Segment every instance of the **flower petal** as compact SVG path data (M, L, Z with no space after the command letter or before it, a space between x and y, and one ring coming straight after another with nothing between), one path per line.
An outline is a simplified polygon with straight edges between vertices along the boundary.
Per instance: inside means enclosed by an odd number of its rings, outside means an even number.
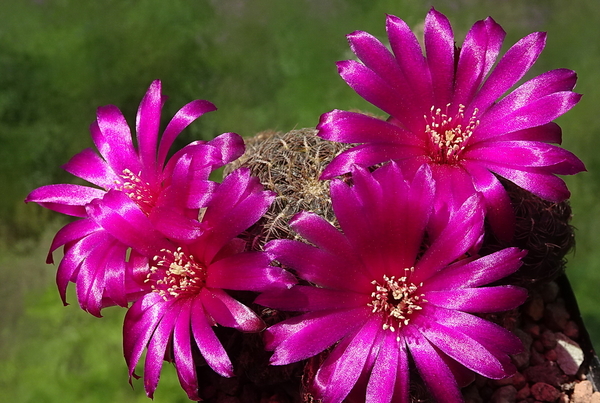
M133 146L131 132L129 127L124 117L119 109L111 104L107 106L99 107L97 111L97 121L90 128L94 143L102 156L108 163L115 173L120 174L127 168L132 172L137 173L141 172L142 168L139 158Z
M403 398L409 396L404 396L400 391L404 386L407 392L408 380L408 359L403 339L400 343L396 335L391 332L381 330L384 334L369 380L367 387L366 398L366 403L388 403L392 401L395 389L399 391ZM405 400L397 399L400 402Z
M175 325L173 335L173 354L178 377L181 385L187 394L190 400L198 400L198 385L195 368L195 362L192 355L191 334L191 300L185 300L182 304L178 319Z
M347 308L354 308L363 307L370 303L372 298L368 294L329 289L310 286L297 285L287 290L267 291L258 296L255 303L265 306L286 311L301 311L303 312L335 309L340 307L340 301L343 301L343 306Z
M360 308L344 309L329 311L312 312L286 320L268 328L264 333L265 349L276 351L271 358L271 365L283 365L309 358L323 351L345 336L358 326L362 326L371 315L370 309L366 306Z
M511 375L504 372L502 364L483 346L462 332L445 327L433 321L429 321L424 315L419 318L419 331L434 345L446 354L463 365L477 373L492 379L500 379Z
M429 390L437 401L448 403L456 403L463 402L462 394L460 392L456 381L451 371L437 352L422 334L412 326L408 326L405 330L407 346L419 372L422 378Z
M498 312L513 309L521 305L527 299L527 291L523 288L507 285L505 286L474 288L464 288L448 290L426 292L424 298L430 303L443 308L468 312L479 313L485 313Z
M510 48L500 60L498 64L484 83L472 102L465 111L465 116L472 116L476 109L481 112L486 111L503 94L522 78L535 62L545 46L546 34L541 32L535 32L523 38Z
M86 217L85 205L96 199L102 198L106 192L102 190L86 186L70 184L55 184L40 187L32 191L25 200L27 202L35 202L44 207L67 215L82 217Z
M234 375L232 363L222 345L214 333L207 319L207 314L204 309L200 298L196 298L193 302L191 313L191 323L193 336L202 355L210 367L221 376L230 377Z
M108 190L108 189L115 188L115 183L120 183L123 181L102 158L95 152L92 149L88 148L82 151L71 158L68 163L62 166L64 170L93 184Z
M454 264L447 267L427 280L427 283L420 288L421 292L437 290L450 290L469 287L476 287L489 284L505 277L515 272L522 264L521 260L527 253L527 251L522 251L515 247L507 248L471 261L465 264Z
M353 166L356 165L367 167L392 160L396 161L402 164L404 159L414 159L420 165L429 161L423 154L422 149L418 147L399 145L388 143L379 143L373 144L369 143L367 144L359 145L343 152L333 159L322 172L320 179L330 179L334 177L351 171Z
M454 35L449 21L443 14L432 8L426 16L424 30L424 40L428 64L431 76L434 95L435 105L431 106L443 107L451 101L453 91L455 58L455 50Z
M177 137L182 131L194 121L204 114L213 111L217 109L211 102L203 100L195 100L182 107L175 115L168 124L163 133L158 148L157 161L158 167L162 167L164 164L170 148Z
M210 289L206 287L200 291L200 298L204 307L209 315L218 323L221 325L234 328L244 332L256 332L262 330L265 326L263 321L249 308L230 296L222 290L218 289Z
M161 80L154 80L151 84L141 101L138 110L136 118L136 136L139 156L143 169L146 180L151 183L155 183L158 174L157 169L157 146L161 112L162 107L161 84Z
M356 383L365 365L366 361L377 335L381 329L381 321L379 317L374 316L364 324L360 330L353 338L337 361L335 371L332 376L322 400L333 403L341 403Z
M327 140L348 143L383 143L403 145L418 147L424 147L423 139L419 138L412 132L378 118L366 115L361 113L338 110L335 110L321 115L319 124L317 127L319 136Z
M262 291L285 288L288 288L296 282L292 274L280 268L270 265L271 259L267 254L263 252L256 251L252 252L240 253L229 256L217 261L210 265L209 273L206 284L208 287L235 290Z

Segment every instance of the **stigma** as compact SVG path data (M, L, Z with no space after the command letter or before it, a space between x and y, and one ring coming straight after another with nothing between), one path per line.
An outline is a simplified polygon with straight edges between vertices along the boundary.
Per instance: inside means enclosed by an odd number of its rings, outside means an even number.
M424 115L426 123L425 132L429 140L429 145L430 157L434 162L446 164L458 163L460 154L466 147L474 131L480 122L477 118L478 109L476 108L471 116L467 120L464 114L465 106L461 104L455 116L449 116L448 111L449 103L444 113L441 108L431 107L431 116Z

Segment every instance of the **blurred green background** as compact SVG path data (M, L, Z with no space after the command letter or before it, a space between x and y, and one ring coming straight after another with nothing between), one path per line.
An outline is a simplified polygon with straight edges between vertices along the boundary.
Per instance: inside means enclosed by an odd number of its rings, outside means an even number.
M491 14L508 32L506 47L532 31L549 31L547 47L529 76L562 66L579 72L578 91L585 95L581 103L559 120L564 132L564 146L582 158L590 171L567 179L572 195L577 244L576 253L569 256L568 273L596 348L600 348L600 249L596 244L600 220L599 185L600 153L596 150L600 129L597 107L600 103L600 9L597 0L434 0L430 2L411 0L65 0L0 0L0 400L7 402L146 402L142 381L134 381L134 390L127 384L127 372L121 349L121 325L124 309L106 309L104 319L93 318L73 305L63 308L53 281L55 267L45 265L45 255L54 232L64 223L63 218L34 205L24 205L23 200L29 191L41 185L73 181L59 167L82 148L91 146L88 129L99 105L116 104L133 123L138 103L153 79L162 78L164 91L169 97L163 118L168 119L184 104L197 98L212 100L220 109L199 119L180 137L179 146L196 139L208 139L228 130L247 136L266 129L286 130L317 125L319 115L334 108L375 110L349 89L337 74L334 62L351 57L344 35L360 28L385 39L384 13L396 14L418 30L431 4L450 17L459 43L472 23ZM172 367L166 364L155 398L155 402L188 402L178 384Z

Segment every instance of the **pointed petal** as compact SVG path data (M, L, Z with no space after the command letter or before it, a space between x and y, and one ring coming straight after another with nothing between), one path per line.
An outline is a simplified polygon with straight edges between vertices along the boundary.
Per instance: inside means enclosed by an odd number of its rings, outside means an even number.
M527 292L523 287L507 286L472 288L464 288L449 290L426 292L424 298L430 303L439 307L467 312L478 313L487 313L504 311L516 308L522 304L527 299Z
M202 355L212 369L220 375L226 377L230 377L234 375L232 364L226 352L209 324L205 310L202 305L200 298L196 298L193 302L191 313L191 319L193 336Z
M343 306L347 308L356 308L365 306L373 300L368 294L322 288L311 286L296 285L290 289L286 290L267 291L258 296L255 303L265 306L285 311L306 312L324 310L332 310L340 307L340 301L343 301Z
M161 138L158 150L157 161L158 167L162 167L165 163L168 152L173 143L182 131L194 121L204 114L213 111L217 109L211 102L203 100L195 100L182 107L175 115L168 124Z
M322 217L314 213L304 211L297 214L291 219L289 223L292 228L306 240L323 250L332 254L342 256L346 255L350 260L353 253L353 246L349 243L347 238L336 228L330 223Z
M366 403L391 403L396 387L402 388L402 385L396 385L397 382L403 383L405 375L408 375L408 362L404 345L397 340L394 333L382 329L379 331L384 333L382 342L379 347L379 351L372 370L367 387L366 398ZM399 375L403 370L405 374Z
M156 80L151 83L139 106L136 118L136 135L138 147L138 152L143 168L146 181L151 183L155 183L157 176L157 146L162 105L161 84L161 80Z
M494 349L505 354L512 354L517 353L523 350L523 345L519 338L509 331L500 326L471 314L442 308L438 308L432 305L426 305L421 312L423 316L426 315L430 320L444 326L467 334L489 350Z
M515 272L522 264L521 260L527 253L527 251L522 251L517 248L506 248L486 256L481 257L464 264L455 264L448 266L442 271L428 279L426 284L420 289L423 292L438 290L450 290L469 287L476 287L489 284L493 282L501 279Z
M409 351L424 382L436 400L448 403L462 403L463 399L453 374L443 360L425 337L418 332L414 327L410 326L405 329L406 339Z
M181 301L173 300L165 311L163 311L163 315L160 321L156 327L152 335L148 344L144 366L144 385L147 396L152 398L158 384L167 346L170 340L182 306Z
M484 164L491 171L511 181L517 185L546 200L556 202L560 202L570 197L570 192L563 180L545 169L527 168L520 167L516 168L488 162Z
M102 156L116 173L121 173L126 169L128 169L136 174L141 172L142 168L139 158L133 146L131 132L124 117L119 109L112 105L101 107L97 109L97 121L92 125L90 129L94 143Z
M44 207L54 211L68 215L79 217L83 217L87 216L84 206L94 200L104 196L106 191L86 186L70 184L54 184L40 187L32 191L25 200L25 202L34 202Z
M229 256L217 261L210 265L208 277L206 283L207 287L234 290L262 291L285 288L288 288L295 283L294 275L278 267L270 265L271 259L267 253L256 251L252 252L240 253Z
M334 255L299 241L279 239L271 241L265 246L265 250L276 260L285 266L292 268L304 279L326 288L365 292L365 285L370 285L371 279L367 277L363 266L352 263L358 261L354 256Z
M546 33L536 32L521 39L506 52L488 78L483 84L481 89L465 112L465 116L472 116L476 108L481 113L487 111L490 106L503 94L511 88L516 82L522 78L535 62L545 45L546 37Z
M201 290L199 297L206 311L217 323L223 326L234 328L244 332L257 332L265 328L264 322L249 308L233 298L221 289L210 289L206 287Z
M173 352L175 364L179 381L182 387L186 392L190 400L198 400L198 385L195 368L195 362L192 355L191 334L191 300L187 299L182 304L178 319L175 325L173 335Z
M478 161L464 160L462 166L469 173L472 179L475 190L481 193L485 207L488 220L494 233L499 239L507 241L512 240L516 223L514 210L507 192L501 182L488 169L484 167Z
M420 323L419 330L427 339L430 342L446 354L466 367L480 374L492 379L500 379L508 376L499 360L483 346L462 332L445 327L435 322L428 320L425 316L421 316L419 321Z
M479 239L483 232L483 213L480 208L479 197L475 195L466 201L456 213L451 218L448 224L415 265L415 271L411 277L411 281L416 284L423 282L430 277L436 272L457 259L470 249Z
M399 18L389 14L386 19L386 28L391 48L402 71L407 84L412 88L413 99L418 105L417 111L426 111L434 104L432 82L428 66L421 47L415 35L407 24Z
M123 330L123 347L124 355L129 371L130 382L137 364L153 333L168 306L163 299L158 293L149 293L133 304L127 312L125 316Z
M115 188L115 183L121 183L121 179L101 157L97 154L90 147L73 156L67 164L63 165L64 170L93 184L108 190L108 189Z
M398 96L397 90L368 67L354 60L341 61L337 63L338 72L348 85L358 93L363 98L390 115L393 116L406 127L411 128L415 127L422 117L421 114L416 115L413 104L405 97Z
M428 162L428 158L424 156L423 150L419 147L399 145L388 143L367 144L359 145L345 151L333 159L324 170L319 179L331 179L334 177L351 171L354 165L369 167L381 163L393 160L401 164L405 163L404 159L414 160L420 164Z
M170 249L170 245L164 236L156 231L148 218L132 200L121 192L110 190L102 200L96 200L87 207L88 214L93 219L114 237L129 246L135 249L140 253L147 256L151 256L155 250L166 249Z
M449 21L444 15L432 8L427 15L425 22L424 33L424 39L428 65L431 75L435 104L431 106L443 107L451 101L453 92L455 53L454 35Z
M374 316L364 324L360 330L348 345L336 364L336 368L325 392L323 400L332 403L341 403L356 383L364 367L370 351L378 333L381 329L381 321L379 317Z
M264 332L265 346L266 350L274 350L275 352L271 358L271 365L283 365L309 358L323 351L345 336L358 326L362 326L371 315L370 309L366 306L359 308L312 312L283 321L269 328Z
M317 127L319 136L327 140L348 143L385 143L403 145L408 145L418 147L424 147L423 139L416 137L413 133L393 124L388 123L387 121L359 113L339 110L335 110L321 115L319 124Z
M504 30L492 19L488 19L476 22L468 33L466 37L460 52L456 72L456 80L454 97L450 112L452 114L457 112L459 105L468 105L491 67L495 62L501 47L505 34Z

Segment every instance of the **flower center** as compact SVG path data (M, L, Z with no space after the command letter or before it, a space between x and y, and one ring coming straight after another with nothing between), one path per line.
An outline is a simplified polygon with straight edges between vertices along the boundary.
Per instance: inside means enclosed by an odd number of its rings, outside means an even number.
M469 139L480 122L476 117L479 109L475 109L472 116L466 121L464 113L465 106L461 104L456 115L452 117L443 112L441 108L431 107L431 116L424 115L426 122L425 131L430 141L430 157L434 162L441 163L455 163L459 161L459 156L461 152L466 146Z
M417 290L423 283L416 285L407 281L408 276L414 271L414 267L405 269L405 276L398 278L394 276L389 277L384 274L382 282L374 280L370 283L375 286L375 291L371 293L372 301L367 305L372 307L372 313L381 313L384 319L383 329L394 332L409 323L412 315L416 311L422 309L421 303L428 302L423 298L424 294L418 294Z
M152 265L145 281L147 283L151 283L151 287L153 291L159 293L166 301L177 297L182 294L196 294L205 286L207 274L206 268L195 261L193 255L186 255L180 246L175 252L165 249L160 250L161 254L154 256Z
M125 169L120 176L123 178L123 182L117 185L117 189L122 191L131 199L138 204L143 211L148 215L154 204L154 194L151 190L151 186L148 182L144 182L140 177L128 169Z

